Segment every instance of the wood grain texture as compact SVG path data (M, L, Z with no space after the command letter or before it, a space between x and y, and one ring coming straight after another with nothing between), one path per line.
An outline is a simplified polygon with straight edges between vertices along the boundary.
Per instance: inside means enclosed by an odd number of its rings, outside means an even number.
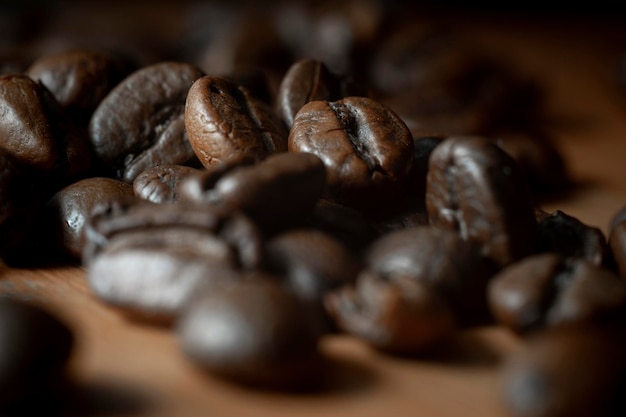
M485 327L459 333L434 356L427 358L398 358L373 351L358 341L347 336L332 336L322 342L322 349L329 358L328 386L316 393L275 393L251 390L226 383L197 370L183 357L173 330L130 321L92 296L86 283L84 269L71 267L46 270L11 269L0 265L0 295L20 298L48 307L64 319L76 332L77 342L71 368L81 392L89 398L84 414L103 416L228 416L248 417L316 416L369 417L413 415L423 417L455 417L462 416L507 417L500 401L499 365L523 343L505 329ZM518 68L543 81L548 93L549 127L565 156L572 176L578 185L572 192L542 204L545 211L560 209L606 232L611 216L626 203L626 100L615 78L625 34L603 23L570 21L560 22L474 17L470 20L462 17L449 21L488 50L513 61Z

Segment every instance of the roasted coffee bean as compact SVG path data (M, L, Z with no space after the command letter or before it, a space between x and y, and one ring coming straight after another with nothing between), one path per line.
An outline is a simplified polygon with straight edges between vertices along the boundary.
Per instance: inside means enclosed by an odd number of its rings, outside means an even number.
M94 110L111 89L116 85L134 69L130 61L103 51L84 49L75 49L46 55L41 57L31 64L25 73L34 80L41 82L52 94L59 103L62 109L80 125L86 126Z
M181 186L180 193L181 200L203 203L229 210L240 210L256 221L263 230L272 231L286 227L300 221L311 211L322 194L326 182L326 171L323 162L314 155L306 153L293 153L283 152L271 156L255 165L243 160L241 164L233 163L229 166L209 167L206 173L188 178Z
M293 64L285 75L279 87L277 98L277 111L289 128L292 126L296 114L306 103L317 100L336 101L348 96L366 96L365 88L360 88L353 80L346 76L342 76L331 73L323 62L310 59L301 59Z
M568 257L581 258L596 266L601 267L609 266L611 261L610 252L605 235L599 228L587 225L576 218L567 214L560 210L557 210L539 220L539 252L554 252L559 254L564 257Z
M242 215L221 213L204 207L175 204L153 204L140 199L119 204L111 203L96 210L87 225L86 234L88 240L83 257L83 262L87 268L87 279L94 294L101 300L115 307L130 317L157 323L171 324L181 312L199 287L213 287L217 282L237 280L239 270L258 268L261 262L261 240L260 235L253 223Z
M596 325L562 325L536 334L518 351L509 357L503 367L501 393L506 411L513 417L614 417L623 416L626 412L626 364L623 353L626 346L624 324L616 323Z
M378 239L370 245L366 258L366 269L358 276L356 286L348 286L330 293L326 298L326 306L341 329L364 339L376 347L384 350L414 353L431 348L451 333L457 325L467 325L483 321L487 313L485 295L488 273L485 265L474 247L450 231L423 226L392 232Z
M287 150L287 130L284 124L268 105L250 94L248 90L223 78L206 76L194 82L189 92L185 110L185 124L191 144L197 156L205 167L235 159L250 158L259 161L274 153Z
M89 124L90 139L96 154L106 172L129 183L144 170L153 166L167 163L172 164L192 165L198 163L185 131L184 114L185 102L189 89L195 80L203 76L201 70L189 64L177 62L162 62L138 69L120 82L100 103L94 112Z
M56 120L58 104L47 89L27 76L20 74L0 76L0 112L3 116L0 120L0 147L14 156L21 162L34 168L50 172L62 159L63 152L60 135Z
M53 195L43 208L42 223L39 227L47 231L45 239L49 240L55 252L59 251L77 260L81 259L85 242L84 231L84 225L96 206L128 196L133 196L133 190L131 185L115 179L100 177L90 177L68 185Z
M493 263L495 268L502 267L532 253L535 249L537 237L537 227L533 206L526 183L514 160L494 144L484 137L449 137L438 145L431 154L427 181L426 208L432 225L457 231L462 238L481 247L482 254Z
M425 226L429 225L428 215L423 211L406 211L385 218L372 223L372 226L377 236L382 236L394 231L404 229L421 226Z
M148 168L136 177L133 182L133 189L136 196L154 203L170 203L178 200L178 189L182 181L192 175L200 175L202 171L191 167L181 165L169 164L164 164Z
M314 207L312 213L304 220L304 225L327 233L339 240L356 254L360 254L366 247L376 236L375 231L368 220L358 211L349 207L321 198Z
M413 141L411 135L403 121L390 109L372 99L361 97L349 97L336 102L312 101L303 106L297 114L289 136L289 151L313 153L322 159L327 169L328 198L350 206L375 211L389 204L391 199L398 196L406 183L413 162Z
M549 136L543 133L537 132L503 132L492 135L496 144L514 159L523 172L532 191L540 195L547 192L566 188L569 183L569 176L565 160Z
M39 401L56 388L63 380L68 360L71 354L74 340L72 330L54 315L45 309L20 301L7 298L0 298L0 412L5 413L8 408L16 412L31 406L31 401Z
M281 234L268 241L266 248L266 266L276 275L285 277L289 288L304 299L320 305L325 294L339 287L353 282L361 268L361 264L357 257L339 241L327 234L318 230L310 229L294 229Z
M488 292L489 305L497 322L521 334L562 323L604 319L611 316L622 316L626 310L626 284L611 272L581 259L565 259L555 253L547 253L528 257L500 271L489 283Z
M322 333L318 316L294 294L288 291L279 283L277 278L257 273L240 282L216 288L212 291L200 294L191 304L179 322L178 328L183 350L191 361L212 373L240 383L276 388L291 389L309 384L319 376L321 359L317 349L317 342Z

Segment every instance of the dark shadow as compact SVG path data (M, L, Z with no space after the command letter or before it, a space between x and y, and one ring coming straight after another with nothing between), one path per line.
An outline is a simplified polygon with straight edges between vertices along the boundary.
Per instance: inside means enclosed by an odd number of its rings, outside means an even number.
M6 409L1 409L1 415L9 417L39 417L43 416L62 417L81 417L86 416L97 417L116 416L120 415L131 416L137 414L142 414L155 407L154 396L134 385L120 381L106 380L107 381L85 382L68 381L43 392L28 396L20 402Z

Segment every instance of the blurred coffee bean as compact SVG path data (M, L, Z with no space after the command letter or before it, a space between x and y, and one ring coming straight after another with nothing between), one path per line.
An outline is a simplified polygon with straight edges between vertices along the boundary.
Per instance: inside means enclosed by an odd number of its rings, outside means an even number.
M319 101L312 101L303 106L297 114L289 136L289 150L295 152L308 152L316 155L323 160L327 170L327 197L332 200L353 207L369 211L389 210L394 198L398 197L406 184L413 161L413 141L411 135L403 121L390 109L374 100L363 97L349 97L335 102Z
M261 160L274 153L286 151L288 133L285 125L269 106L249 93L247 89L239 86L223 78L206 76L194 82L189 92L185 112L185 124L192 147L203 165L207 168L214 164L234 159L247 158Z
M320 357L316 346L321 333L319 317L295 295L284 288L275 277L257 273L240 282L221 286L211 291L199 294L178 322L178 332L184 353L194 363L213 374L241 383L257 386L285 389L293 389L313 384L320 376Z
M323 162L314 154L282 152L271 156L256 164L249 164L250 160L228 166L210 166L205 173L189 177L180 187L180 200L209 204L227 211L240 210L256 221L259 226L265 231L273 232L299 222L312 211L324 188L326 179L326 172Z
M518 351L508 358L503 367L501 392L506 412L513 417L584 417L593 415L599 417L617 417L626 414L626 365L623 354L625 343L624 323L600 324L590 325L562 325L536 334Z
M450 137L439 144L431 154L427 182L426 205L431 224L456 231L464 239L481 247L482 254L492 262L497 269L533 253L537 242L537 226L527 184L515 161L508 155L485 137Z
M557 210L544 217L538 222L539 232L539 238L538 243L540 252L554 252L559 254L565 258L570 257L583 259L592 264L599 267L608 267L611 262L611 257L610 252L605 235L599 228L587 225L576 218L567 214L560 210Z
M117 205L113 202L98 208L87 225L86 234L88 240L83 257L83 262L87 269L87 279L91 289L96 297L131 317L158 323L170 324L176 319L199 288L204 287L213 288L218 282L238 279L240 269L251 269L261 266L261 238L254 224L242 215L236 213L226 214L203 207L178 204L154 204L141 200Z
M34 80L42 83L52 94L59 103L65 113L82 126L87 126L92 113L109 91L114 87L134 69L130 61L112 53L90 49L76 49L42 56L33 62L25 72Z
M154 166L145 170L136 177L133 182L133 191L136 196L154 203L172 203L178 200L179 186L185 179L193 175L200 175L202 170L182 165L168 164Z
M118 84L100 103L94 112L89 124L90 140L103 169L115 177L129 183L144 170L150 167L166 163L188 165L197 163L197 159L190 144L185 131L184 115L185 103L188 91L195 80L204 75L199 69L189 64L177 62L161 62L135 71Z
M33 401L40 401L56 389L64 380L68 360L72 351L74 339L72 330L52 313L40 307L8 298L0 298L0 410L3 414L9 410L20 416L20 410L30 409Z
M367 94L364 88L359 87L355 81L346 76L337 75L330 72L323 62L310 59L301 59L291 66L283 78L279 87L277 99L277 111L289 128L292 126L296 114L306 103L319 100L336 101L349 96L363 96Z
M490 281L488 292L489 303L494 316L499 323L521 334L562 323L604 319L613 316L623 316L626 311L626 283L608 270L596 266L582 259L564 258L552 252L528 257L503 269Z
M340 328L365 340L377 348L394 352L417 353L432 348L450 334L457 326L477 323L486 319L487 309L485 295L488 273L486 267L475 248L451 231L423 226L388 233L371 244L366 257L366 268L359 275L355 286L346 286L330 293L326 298L326 306Z
M608 243L612 260L618 274L622 279L626 279L626 207L621 207L613 216L609 225L609 234Z

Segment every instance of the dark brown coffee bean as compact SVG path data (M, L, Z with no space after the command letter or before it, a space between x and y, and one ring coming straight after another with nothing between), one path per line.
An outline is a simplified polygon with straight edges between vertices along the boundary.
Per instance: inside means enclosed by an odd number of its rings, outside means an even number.
M608 243L612 259L618 275L624 279L626 279L626 207L622 207L614 214L609 225L609 234Z
M361 88L354 82L348 78L331 73L323 62L310 59L301 59L293 64L286 73L279 87L277 98L277 111L289 128L292 126L296 114L306 103L317 100L336 101L349 96L366 96L365 88Z
M32 407L31 401L38 401L62 382L73 345L73 334L68 326L46 310L24 302L6 298L0 298L0 413L10 408L15 411Z
M46 238L53 244L53 248L75 259L81 259L85 242L84 231L84 225L96 206L111 201L133 195L132 186L118 180L101 177L91 177L73 183L58 191L47 203L43 210L43 220L40 226L42 230L48 231Z
M349 97L336 102L316 101L310 102L303 106L297 114L289 136L289 151L314 153L323 160L327 170L328 198L347 205L360 208L373 207L388 204L390 199L398 196L408 177L413 159L413 140L405 124L393 111L374 100L362 97Z
M196 81L189 91L185 112L185 124L191 144L197 156L206 168L218 163L244 158L248 158L259 161L274 153L287 150L286 140L288 132L284 124L268 105L253 96L244 88L222 78L207 76Z
M273 277L257 273L243 281L223 286L202 294L194 301L180 321L178 326L183 350L192 362L212 373L240 383L276 388L293 388L309 384L319 376L320 364L317 342L321 335L319 319L298 297L288 291Z
M188 91L194 81L204 75L199 69L189 64L176 62L161 62L140 69L132 73L116 86L98 105L89 123L89 131L90 139L96 154L105 169L119 179L130 182L140 173L149 167L166 163L187 165L196 163L197 160L185 133L184 118L184 107Z
M617 417L626 414L626 364L623 353L626 346L624 338L625 331L623 323L600 325L596 324L592 325L563 325L541 332L530 339L526 345L507 359L503 369L501 393L506 411L513 417L585 417L593 415L599 417Z
M178 189L182 181L193 175L199 175L202 171L188 166L169 164L164 164L148 168L136 177L133 182L133 189L136 196L154 203L170 203L178 200Z
M342 243L326 233L311 229L298 229L285 232L275 237L268 242L266 248L266 257L267 267L276 275L285 277L289 288L304 299L321 305L321 301L325 294L339 287L353 282L361 268L361 264L356 256L345 247Z
M565 213L560 210L557 210L539 220L539 252L554 252L559 254L563 257L571 257L584 259L595 266L601 267L605 267L609 266L611 261L610 252L605 235L599 228L587 225L576 218Z
M87 279L94 294L101 300L134 318L169 324L175 319L200 287L213 287L216 283L237 279L239 270L257 268L261 262L261 238L254 224L242 215L219 213L206 207L190 206L179 204L154 204L139 200L119 204L111 203L98 209L88 222L86 232L88 240L83 257L83 262L87 268Z
M329 294L326 298L326 306L341 328L364 339L380 349L405 352L417 352L431 348L447 336L458 324L465 325L484 320L487 312L485 294L488 272L476 249L453 232L429 227L417 227L389 233L373 242L366 257L366 268L358 277L355 287L345 287Z
M132 68L131 63L111 53L107 53L95 50L77 49L42 56L30 65L26 72L32 79L40 82L47 87L59 103L64 111L80 124L86 126L93 112L100 102L112 88L131 72Z
M502 270L491 280L488 290L488 300L494 316L499 323L518 333L527 333L537 329L562 323L601 319L613 315L623 315L626 310L626 284L611 272L593 265L582 259L565 259L556 254L547 253L528 257Z
M248 161L243 161L239 164L233 163L229 166L220 166L208 168L207 172L199 176L191 177L181 185L180 194L181 200L204 203L227 210L240 210L256 221L262 229L273 231L301 221L311 211L322 194L326 179L326 171L323 162L314 155L306 153L292 153L284 152L270 156L259 163L250 165Z
M441 227L457 231L462 238L481 247L482 255L491 260L496 268L501 267L530 254L535 250L537 235L537 227L533 206L526 183L513 159L489 140L482 137L452 137L445 140L435 148L431 155L427 182L426 205L431 224Z
M0 112L3 116L0 120L0 146L17 158L21 162L34 168L50 172L62 160L62 152L58 130L53 119L57 115L55 110L58 106L50 92L44 87L25 75L15 74L0 76Z

